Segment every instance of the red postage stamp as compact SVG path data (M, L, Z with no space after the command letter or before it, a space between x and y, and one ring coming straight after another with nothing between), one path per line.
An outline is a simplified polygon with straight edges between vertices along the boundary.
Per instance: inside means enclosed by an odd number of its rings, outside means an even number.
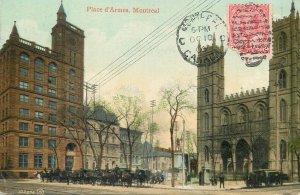
M272 41L270 9L270 4L235 4L233 5L229 5L228 17L229 29L229 47L239 52L241 59L245 62L247 66L256 66L260 64L262 60L270 58L272 53Z

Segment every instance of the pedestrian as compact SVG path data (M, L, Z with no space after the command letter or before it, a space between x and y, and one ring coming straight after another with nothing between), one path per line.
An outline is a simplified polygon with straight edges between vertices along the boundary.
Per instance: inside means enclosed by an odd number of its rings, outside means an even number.
M202 171L200 171L198 175L199 179L198 177L199 181L199 185L202 185Z
M224 186L224 182L225 178L223 172L221 172L219 176L220 185L220 189L222 184L224 189L225 187Z
M188 173L187 178L187 183L190 184L191 182L191 174Z
M69 185L70 179L70 174L68 170L66 173L67 185Z

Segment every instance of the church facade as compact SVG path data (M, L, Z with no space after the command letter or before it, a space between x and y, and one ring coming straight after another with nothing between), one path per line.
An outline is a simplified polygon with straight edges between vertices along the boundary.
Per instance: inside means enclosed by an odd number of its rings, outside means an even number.
M291 5L290 16L274 21L272 25L273 39L273 56L269 63L269 86L265 88L252 90L238 93L229 96L224 94L224 61L223 59L212 65L198 67L197 130L198 138L199 170L208 170L212 173L217 174L222 171L229 176L235 177L244 175L249 172L260 169L267 169L280 170L292 177L296 177L297 173L297 159L290 151L288 145L292 138L296 136L300 128L299 122L300 118L300 60L299 56L300 48L300 21L298 12L295 11L294 3ZM200 51L199 56L209 55L209 49L204 52ZM222 51L223 47L219 47L213 44L211 48L215 47Z

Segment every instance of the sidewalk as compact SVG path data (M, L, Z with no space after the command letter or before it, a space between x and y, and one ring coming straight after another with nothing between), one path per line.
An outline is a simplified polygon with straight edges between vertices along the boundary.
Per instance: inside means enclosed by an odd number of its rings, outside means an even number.
M173 188L170 184L156 184L152 187L155 188L168 189L172 189L191 190L197 190L214 191L233 190L244 188L246 187L245 182L243 181L226 181L225 184L225 188L220 188L219 183L215 186L209 185L200 186L197 184L190 184L186 185L178 184Z
M243 181L225 181L225 188L220 188L219 183L215 186L209 185L200 186L197 184L190 184L183 186L181 184L177 184L174 188L169 184L156 184L153 186L152 186L153 188L166 189L170 189L189 190L194 190L213 191L220 191L229 190L248 189L261 189L259 188L247 188L245 182ZM300 185L300 182L291 182L289 183L285 183L283 184L284 186L289 185Z

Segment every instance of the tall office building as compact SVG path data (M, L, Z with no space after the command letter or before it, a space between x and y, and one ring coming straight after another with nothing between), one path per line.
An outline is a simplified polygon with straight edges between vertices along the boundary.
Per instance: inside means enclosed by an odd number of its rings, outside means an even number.
M45 169L54 169L56 168L74 170L82 167L81 155L76 140L85 138L82 130L76 127L77 120L75 116L80 114L83 109L83 85L84 63L84 31L66 21L67 16L61 3L57 15L57 22L52 29L52 49L39 45L34 41L29 41L20 37L15 21L9 38L3 46L0 52L0 168L6 174L16 177L32 177L35 171Z

